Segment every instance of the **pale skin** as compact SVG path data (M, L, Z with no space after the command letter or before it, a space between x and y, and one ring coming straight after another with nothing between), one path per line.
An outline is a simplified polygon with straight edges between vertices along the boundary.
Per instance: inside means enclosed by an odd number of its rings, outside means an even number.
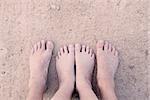
M118 52L115 48L115 47L111 45L111 44L106 41L101 41L103 40L99 41L98 42L96 48L97 46L97 70L98 68L97 73L98 71L97 76L98 85L101 91L102 95L102 100L118 100L116 95L115 92L114 76L116 71L117 70L119 61L118 56Z
M51 100L70 100L74 87L75 82L76 82L76 86L79 93L80 97L81 100L98 100L98 99L92 89L91 82L92 74L95 63L95 56L92 49L88 46L77 44L74 45L70 45L62 47L58 52L58 56L56 58L56 68L59 80L59 87L57 91ZM43 96L46 86L48 68L52 54L53 48L54 47L52 42L50 41L45 41L43 40L34 45L34 46L31 52L30 61L30 71L29 88L29 92L27 98L27 100L43 100ZM102 95L102 100L117 100L117 95L116 97L115 91L114 76L118 66L118 51L115 49L116 48L106 41L98 41L96 48L97 48L96 58L97 60L97 77L98 85L101 91ZM76 65L76 78L75 76L74 65Z

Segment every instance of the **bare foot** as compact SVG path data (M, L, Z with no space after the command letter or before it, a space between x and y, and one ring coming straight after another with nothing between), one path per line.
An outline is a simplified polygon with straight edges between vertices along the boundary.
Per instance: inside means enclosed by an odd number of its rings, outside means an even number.
M103 40L99 41L98 40L97 47L97 70L98 70L97 72L97 76L98 84L102 94L102 100L117 100L117 95L116 97L115 91L114 76L118 66L119 61L118 58L118 52L115 48L115 47L111 45L111 44L106 41L101 41Z
M76 44L75 47L75 51L76 67L76 81L78 86L78 82L80 84L79 80L80 81L85 80L89 82L91 85L91 77L93 72L94 64L95 56L92 49L89 48L89 46L82 45L82 47L80 44Z
M111 44L106 41L101 41L103 40L99 41L98 40L97 47L97 70L98 68L97 76L98 82L100 85L100 86L108 84L106 85L108 85L113 88L114 88L114 76L118 66L119 61L118 60L118 52L115 48L115 47L111 45Z
M67 46L69 47L65 46L62 48L60 48L60 51L58 53L58 57L56 59L56 66L59 79L60 84L65 81L74 82L75 82L74 67L74 60L75 62L74 55L74 46L72 45Z
M60 85L64 83L65 82L67 83L68 82L73 85L74 85L75 79L74 66L75 62L74 55L74 45L68 45L70 46L65 46L62 48L60 48L60 52L59 50L58 55L56 59L56 67L59 79L59 81Z
M92 73L93 73L95 56L92 50L92 49L89 48L89 46L82 45L82 47L80 44L76 44L75 47L75 52L76 68L76 83L77 89L79 93L80 97L81 100L98 100L95 94L92 89L91 83Z
M59 88L56 93L53 97L52 100L70 100L71 98L72 93L74 89L75 78L74 67L75 62L74 55L74 45L70 45L68 46L64 46L62 49L61 47L59 53L58 51L58 56L56 58L56 67L59 80Z
M43 40L41 41L34 45L34 46L31 53L30 58L30 72L29 87L31 89L38 89L39 92L43 93L46 87L46 83L47 79L48 69L51 58L53 47L53 43L50 41L45 41Z

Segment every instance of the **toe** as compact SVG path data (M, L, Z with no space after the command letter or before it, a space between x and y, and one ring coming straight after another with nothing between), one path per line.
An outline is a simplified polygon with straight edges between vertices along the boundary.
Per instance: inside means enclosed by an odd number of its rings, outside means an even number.
M97 49L99 49L103 50L104 46L104 41L103 40L99 40L97 43Z
M41 49L44 50L45 50L45 42L46 44L45 40L41 40Z
M108 41L105 41L104 48L104 50L108 50L109 45Z
M92 57L93 52L92 48L91 50L90 48L90 53L89 53Z
M34 47L34 52L36 52L38 48L37 44L35 44Z
M89 55L90 51L90 47L88 45L86 48L86 51Z
M76 52L80 52L81 50L81 45L79 44L75 44L75 50Z
M95 58L95 54L94 53L90 56L93 58Z
M72 44L68 46L69 53L74 53L74 44L73 46Z
M82 45L82 50L80 51L85 52L86 50L86 46L84 45Z
M60 59L61 54L59 50L58 52L58 56Z
M53 41L47 41L46 44L46 50L52 51L53 50L54 46L52 42Z
M115 48L113 45L112 49L112 53L115 54L116 49Z
M41 42L38 42L37 45L37 49L40 50L41 48Z
M63 48L60 48L60 53L63 54L64 52Z
M64 53L66 53L67 55L68 51L67 46L64 46Z
M108 49L111 53L112 49L112 46L110 42L108 45Z

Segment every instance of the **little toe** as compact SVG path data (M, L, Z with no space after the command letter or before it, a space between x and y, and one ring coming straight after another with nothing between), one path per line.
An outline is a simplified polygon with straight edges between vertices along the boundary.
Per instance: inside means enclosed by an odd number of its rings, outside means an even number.
M69 53L74 53L74 44L73 46L72 44L68 46Z
M64 53L66 53L67 55L68 51L66 44L64 47Z
M58 56L60 59L61 55L61 52L59 50L58 52Z
M86 50L86 46L84 45L82 45L82 50L80 51L85 52Z
M94 53L90 56L93 58L95 58L95 54Z
M108 49L111 53L112 49L112 46L110 42L108 45Z
M91 50L90 48L90 53L89 53L92 57L93 52L92 48Z
M46 49L50 51L52 51L54 47L53 43L51 42L53 41L47 41L46 44Z
M40 50L41 48L41 42L38 42L37 45L37 50Z
M88 45L86 48L86 51L89 55L90 51L90 47Z
M37 44L35 44L34 47L34 52L36 52L38 48Z
M105 41L104 48L104 50L108 50L109 45L108 41Z
M60 51L60 53L63 54L64 52L64 50L61 46Z
M75 44L75 50L76 52L80 52L81 50L81 45L79 44Z
M114 55L117 56L119 55L119 52L116 50Z
M115 54L116 49L114 48L116 47L112 46L112 53Z
M97 49L103 50L104 46L104 41L103 40L99 40L97 43Z

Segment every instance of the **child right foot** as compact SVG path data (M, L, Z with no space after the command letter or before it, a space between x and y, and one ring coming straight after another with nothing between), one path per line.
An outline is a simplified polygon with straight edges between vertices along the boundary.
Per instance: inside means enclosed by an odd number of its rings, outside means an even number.
M100 87L107 84L108 87L108 85L113 88L115 87L114 84L114 76L118 66L119 61L118 58L118 52L115 48L115 47L111 45L111 44L106 41L104 41L100 40L99 42L98 40L97 47L97 70L98 68L97 75L98 83Z
M61 47L59 53L58 51L58 56L56 58L56 68L59 80L59 88L51 100L70 100L71 98L72 93L74 88L75 79L74 66L74 60L75 62L74 55L74 45L70 45L68 46L64 46L62 49Z

